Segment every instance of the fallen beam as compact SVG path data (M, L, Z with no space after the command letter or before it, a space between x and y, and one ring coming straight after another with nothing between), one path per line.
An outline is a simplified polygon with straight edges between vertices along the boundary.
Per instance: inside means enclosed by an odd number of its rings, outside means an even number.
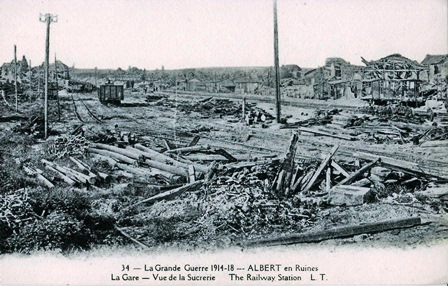
M194 146L184 147L181 148L173 149L165 151L165 153L185 153L194 152L198 152L206 150L210 150L210 145L198 145Z
M371 168L380 160L378 159L375 160L367 164L351 174L350 175L350 176L339 182L336 186L347 185L349 184L359 176L370 169Z
M269 238L255 239L243 242L240 244L248 246L262 246L260 245L268 246L294 244L301 243L308 243L319 242L325 240L349 237L362 234L371 233L377 233L395 229L415 227L421 224L421 220L418 216L417 217L409 218L388 220L372 223L348 226L334 228L327 230L311 233L297 233Z
M421 147L448 147L448 140L436 140L432 141L427 141L421 144Z
M330 152L321 163L320 165L309 182L308 183L303 190L305 192L309 190L314 184L317 179L323 170L329 163L331 159L338 149L339 147L339 145L335 145L331 150Z
M343 176L348 177L350 176L349 173L333 160L331 162L331 167L332 167L341 173Z
M203 180L197 180L196 182L190 183L178 188L161 193L151 197L143 200L127 207L127 208L124 209L128 209L144 203L151 203L165 199L168 199L179 195L187 191L192 191L197 189L201 187L203 182Z
M148 248L150 247L145 244L132 237L120 228L118 226L114 225L114 228L122 235L138 245L145 249L150 249Z
M313 133L313 134L325 136L335 138L344 140L353 141L357 140L355 137L338 135L333 134L321 131L319 131L309 128L303 127L299 127L298 130L304 132Z

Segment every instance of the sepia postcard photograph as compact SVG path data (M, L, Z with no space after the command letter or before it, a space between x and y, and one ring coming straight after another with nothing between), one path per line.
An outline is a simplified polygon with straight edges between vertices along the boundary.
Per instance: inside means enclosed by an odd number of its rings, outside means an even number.
M448 279L448 0L217 0L0 0L0 285L365 285L447 285Z

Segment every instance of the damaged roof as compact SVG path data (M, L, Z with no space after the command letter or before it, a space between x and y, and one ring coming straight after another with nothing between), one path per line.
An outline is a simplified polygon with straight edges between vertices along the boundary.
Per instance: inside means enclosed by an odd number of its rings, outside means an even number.
M437 64L442 63L448 60L448 54L446 55L431 55L427 54L423 61L421 63L422 65L426 65Z
M375 61L368 61L361 57L363 63L370 67L377 68L387 68L385 67L396 69L394 68L401 69L424 69L424 66L423 66L416 61L410 59L405 57L400 54L394 54L387 56Z

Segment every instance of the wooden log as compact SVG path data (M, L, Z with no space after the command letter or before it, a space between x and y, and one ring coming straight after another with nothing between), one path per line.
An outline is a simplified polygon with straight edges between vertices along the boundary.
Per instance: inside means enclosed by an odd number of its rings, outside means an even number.
M115 166L120 169L138 176L144 176L161 177L173 182L178 182L183 178L177 175L154 168L148 169L144 168L140 168L120 163L117 163Z
M116 162L117 163L119 162L115 159L111 158L107 156L102 155L94 153L92 153L92 157L96 159L97 160L102 161L106 161L109 165L114 166L115 166Z
M40 182L45 186L51 189L52 188L54 187L54 184L41 174L43 172L39 172L37 168L37 170L33 168L33 169L29 167L23 166L24 169L26 173L27 173L30 175L35 176L38 180Z
M86 149L88 152L101 155L106 157L110 157L118 160L119 161L130 164L136 164L136 160L133 159L121 154L107 150L102 150L90 147Z
M262 245L266 246L283 245L302 243L312 243L332 239L351 237L362 234L366 234L383 232L395 229L408 228L420 225L422 220L418 217L414 217L410 218L396 219L381 221L379 222L348 226L338 227L322 231L307 233L296 233L269 238L255 239L239 243L248 246L258 246Z
M56 171L58 173L60 173L60 177L69 184L72 185L69 180L66 180L63 176L67 177L73 181L78 182L83 184L87 184L88 183L87 179L82 177L83 176L77 176L73 173L66 169L66 167L61 166L53 162L43 159L41 159L41 162L44 163L47 168L50 167Z
M123 155L132 159L138 160L142 158L142 156L140 152L135 151L131 149L127 149L121 148L114 146L106 144L98 143L93 143L92 142L91 147L98 149L106 150L117 153L121 155Z
M119 171L117 171L116 174L117 176L121 177L130 178L128 179L132 179L136 176L134 174L121 170Z
M336 186L344 185L348 185L359 176L370 169L376 164L378 163L379 159L377 159L367 164L351 174L350 175L349 177L348 177L336 184Z
M184 168L171 165L169 165L154 161L146 159L143 162L143 163L153 168L159 169L167 172L181 176L187 177L188 175L188 171ZM114 152L107 150L101 150L93 148L90 148L86 149L90 152L93 152L101 155L108 156L118 159L123 162L130 164L135 165L137 161L130 158L124 155ZM134 155L132 156L135 156L135 152Z
M333 134L321 131L319 131L309 128L303 127L299 127L298 130L305 132L311 133L324 136L340 139L344 140L353 141L357 140L355 137L338 135Z
M135 144L135 148L129 147L127 147L127 149L140 151L141 153L140 154L145 158L155 161L163 163L172 165L178 167L185 168L183 169L188 170L188 168L189 164L183 163L176 160L166 155L153 150L140 144ZM196 170L200 173L205 173L208 171L208 167L204 166L200 164L195 163L193 164Z
M321 163L311 179L307 184L303 190L305 192L309 190L314 184L321 173L326 166L327 166L331 159L334 154L335 154L339 147L339 145L335 145L331 150L330 152Z
M78 168L79 169L86 175L90 178L96 179L98 175L91 171L91 169L88 165L81 161L73 157L69 157L70 160L75 163Z
M174 174L181 176L188 177L188 173L187 168L165 164L163 163L147 159L142 159L142 163L154 168ZM130 158L122 154L128 154L136 158L140 158L139 154L126 149L122 150L126 151L121 154L107 150L101 150L94 148L88 148L87 150L90 152L96 153L101 155L108 156L115 158L121 161L129 164L136 165L137 161ZM120 149L120 148L114 147ZM113 147L115 146L110 146Z
M94 185L96 181L96 176L91 177L82 173L76 171L68 167L64 166L61 167L66 170L68 174L70 174L82 181L83 183L87 184Z
M203 180L199 180L192 183L187 184L181 187L164 192L151 197L131 205L124 209L128 209L144 203L152 203L161 200L172 198L181 194L188 191L192 191L197 189L201 187L203 182Z
M83 174L69 168L65 166L59 166L60 171L61 170L68 176L76 181L80 182L83 184L88 184L93 185L95 181L96 180L89 181L89 177Z
M45 168L53 172L61 179L68 184L72 186L76 184L76 182L74 180L67 176L63 173L49 165L45 165Z

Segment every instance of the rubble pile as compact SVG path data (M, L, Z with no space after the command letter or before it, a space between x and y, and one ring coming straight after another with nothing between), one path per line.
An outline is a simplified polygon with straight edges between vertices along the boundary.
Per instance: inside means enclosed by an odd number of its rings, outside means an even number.
M44 131L44 118L37 116L32 116L26 122L22 122L13 129L16 132L22 133L24 134L31 135L34 137L43 137Z
M67 156L82 155L85 153L85 149L87 148L88 142L83 136L79 135L60 135L55 137L52 141L47 143L47 154L60 158Z
M390 144L402 144L411 143L415 145L420 145L422 141L445 140L448 138L447 126L430 123L427 116L407 113L411 108L399 107L406 114L396 113L389 113L392 107L375 107L375 110L382 110L385 112L368 112L365 114L359 114L341 113L338 109L323 111L318 111L314 117L304 120L289 124L283 125L282 128L298 128L298 130L323 136L328 136L351 141L356 140L361 140L372 143L379 144L389 143ZM422 124L428 122L426 126ZM365 107L367 111L369 107Z

